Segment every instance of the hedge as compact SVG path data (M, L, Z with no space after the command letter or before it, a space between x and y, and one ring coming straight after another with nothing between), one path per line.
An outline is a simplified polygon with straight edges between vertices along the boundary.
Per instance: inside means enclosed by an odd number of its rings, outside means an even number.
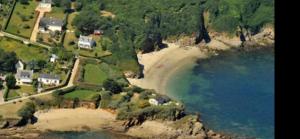
M4 90L3 95L4 101L5 101L9 100L7 99L9 91L9 89L5 84L4 86Z

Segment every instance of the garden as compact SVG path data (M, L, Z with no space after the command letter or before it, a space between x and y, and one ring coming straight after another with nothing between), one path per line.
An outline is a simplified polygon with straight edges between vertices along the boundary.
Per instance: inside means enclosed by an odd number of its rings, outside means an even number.
M31 34L32 31L35 24L36 18L37 20L38 13L35 12L36 6L37 8L38 2L36 1L28 1L28 4L22 4L21 2L17 2L16 4L10 20L6 29L7 32L21 36L26 38L30 38Z
M0 30L4 29L8 20L10 14L12 9L13 9L13 6L15 2L14 0L9 0L5 1L0 1L0 6L1 4L0 9Z

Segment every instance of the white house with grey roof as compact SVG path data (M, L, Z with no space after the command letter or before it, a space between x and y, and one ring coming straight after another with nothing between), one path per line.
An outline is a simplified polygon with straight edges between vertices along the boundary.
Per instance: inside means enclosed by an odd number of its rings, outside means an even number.
M42 0L39 4L39 8L46 9L51 9L52 1L53 0Z
M61 32L64 24L63 20L58 19L50 17L51 18L45 17L44 17L40 20L39 27L39 31L45 33L49 32L47 31L51 31L53 32L57 31Z
M50 58L50 62L55 63L59 57L57 55L53 54L52 54Z
M25 66L23 62L19 60L15 65L15 69L18 70L24 70L25 68Z
M33 70L17 70L17 72L15 76L16 80L18 85L27 84L31 84L33 80Z
M60 77L58 75L44 74L40 74L38 78L38 81L43 84L48 85L59 85L60 83Z
M92 49L95 43L92 38L92 37L80 35L80 37L78 43L78 47L81 48L88 49Z

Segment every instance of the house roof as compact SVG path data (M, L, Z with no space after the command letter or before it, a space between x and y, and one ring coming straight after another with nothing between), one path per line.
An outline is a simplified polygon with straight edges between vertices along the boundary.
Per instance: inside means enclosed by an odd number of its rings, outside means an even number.
M86 42L91 43L93 41L92 38L93 37L85 36L80 35L79 41L82 42Z
M52 26L63 26L64 24L64 22L62 20L50 17L51 18L43 17L40 22L39 25L43 27Z
M52 3L52 0L43 0L40 2L45 3Z
M24 66L23 62L19 60L16 64L17 67Z
M58 56L54 54L53 55L52 53L51 58L58 59Z
M161 97L157 97L156 100L159 104L162 104L167 102L167 100Z
M57 75L45 74L41 74L40 73L39 78L49 79L53 79L60 80L60 77Z
M31 79L33 75L33 71L31 70L18 70L16 76L18 77L16 78L30 79Z

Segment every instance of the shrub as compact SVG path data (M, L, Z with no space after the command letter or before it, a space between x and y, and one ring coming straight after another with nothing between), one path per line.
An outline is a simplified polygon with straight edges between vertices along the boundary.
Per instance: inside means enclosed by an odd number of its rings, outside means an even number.
M16 81L15 76L11 75L13 74L8 74L10 75L7 75L5 79L7 87L10 89L15 88L16 84Z
M121 86L115 81L112 79L108 79L103 82L103 86L105 89L106 90L107 90L115 94L118 93L120 93L122 90Z
M36 107L34 103L32 102L28 102L20 109L19 109L17 113L18 113L18 116L22 117L24 119L28 119L32 117L36 110Z

